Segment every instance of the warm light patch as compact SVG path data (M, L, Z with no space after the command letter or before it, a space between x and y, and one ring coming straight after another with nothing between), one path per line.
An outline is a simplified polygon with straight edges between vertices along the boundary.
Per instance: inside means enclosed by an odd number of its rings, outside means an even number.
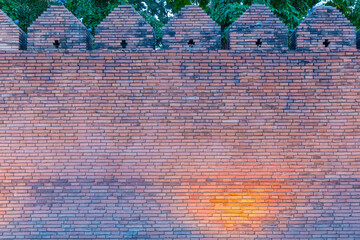
M226 185L219 183L212 189L208 186L198 186L197 192L193 192L188 203L189 205L189 211L193 213L202 226L209 228L216 226L223 228L226 231L231 231L240 230L247 233L255 231L259 231L270 222L277 222L282 210L287 210L292 207L291 200L293 196L292 189L284 180L275 180L265 179L262 181L235 181L230 184ZM284 200L290 204L284 204L280 207L281 204ZM192 191L197 190L193 187Z
M249 192L236 192L224 193L220 196L216 196L215 199L209 200L213 205L214 214L213 217L215 221L219 221L224 224L227 230L235 230L238 225L248 225L254 228L258 228L262 217L263 219L269 212L267 209L267 196L259 192L247 191Z

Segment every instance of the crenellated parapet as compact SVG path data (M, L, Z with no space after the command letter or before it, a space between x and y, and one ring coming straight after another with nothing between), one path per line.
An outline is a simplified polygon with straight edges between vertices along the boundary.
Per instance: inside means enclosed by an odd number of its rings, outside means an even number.
M131 5L120 5L111 12L95 29L96 48L107 49L155 49L155 40L153 28L147 22Z
M0 50L13 50L26 49L26 34L1 10L0 11Z
M291 39L291 48L302 51L310 51L330 49L331 50L338 50L355 49L355 28L344 15L341 14L335 7L324 6L316 8L305 18L292 34Z
M163 47L166 49L174 49L205 50L211 50L220 49L221 28L203 11L200 7L191 5L187 5L172 19L165 26L163 30Z
M288 30L285 24L275 16L271 10L264 5L254 4L236 21L230 27L229 35L230 49L233 50L272 50L288 50Z
M62 5L51 5L28 29L28 34L24 33L5 13L0 10L0 50L10 51L15 50L45 51L67 49L84 51L94 49L113 50L119 49L151 51L155 49L155 42L154 31L150 24L130 5L120 5L111 12L95 29L95 39L84 25L67 9ZM266 6L261 4L254 4L231 25L228 32L229 49L233 51L263 51L267 52L295 50L300 52L319 51L353 51L360 48L360 30L356 32L355 28L336 8L324 6L314 8L289 37L287 26ZM162 48L181 51L185 50L206 51L212 51L221 49L221 29L199 6L187 5L164 26L163 31ZM290 44L287 43L290 36Z
M62 5L53 5L38 18L28 29L28 50L45 50L68 49L82 50L91 49L92 41L92 37L84 25L68 10Z

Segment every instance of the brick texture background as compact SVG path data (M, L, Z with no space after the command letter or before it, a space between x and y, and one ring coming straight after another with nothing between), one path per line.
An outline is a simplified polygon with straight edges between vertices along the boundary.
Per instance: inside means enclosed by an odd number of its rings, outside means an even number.
M319 46L311 52L297 50L279 51L245 51L223 50L201 51L158 50L141 51L101 50L69 52L63 49L47 51L0 51L0 239L325 239L360 239L360 87L360 52L355 47L343 49Z

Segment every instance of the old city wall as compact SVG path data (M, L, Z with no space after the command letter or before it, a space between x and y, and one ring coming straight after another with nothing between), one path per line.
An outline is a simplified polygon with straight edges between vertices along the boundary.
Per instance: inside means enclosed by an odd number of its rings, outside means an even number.
M238 239L360 239L360 120L359 116L360 50L356 48L356 30L335 8L317 7L292 34L289 46L287 28L264 5L254 5L229 28L230 50L219 50L221 29L197 7L187 5L164 29L163 49L155 51L152 29L130 6L119 6L95 30L95 42L84 26L62 6L53 6L38 19L25 34L9 19L2 15L0 44L0 238L7 239L81 239L122 238L143 239L215 239L219 238Z

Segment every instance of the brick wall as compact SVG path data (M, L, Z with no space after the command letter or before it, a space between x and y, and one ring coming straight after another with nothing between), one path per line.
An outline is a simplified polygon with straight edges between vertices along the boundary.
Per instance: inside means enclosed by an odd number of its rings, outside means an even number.
M134 51L130 49L123 50L65 51L61 49L48 51L0 51L0 238L7 239L360 239L360 126L359 115L360 51L345 44L344 49L319 47L310 52L297 49L284 51L222 50L193 51L169 50Z

